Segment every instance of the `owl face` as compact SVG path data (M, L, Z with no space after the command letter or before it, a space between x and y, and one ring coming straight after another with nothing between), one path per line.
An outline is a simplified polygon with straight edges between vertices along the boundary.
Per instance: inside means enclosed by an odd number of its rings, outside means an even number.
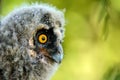
M38 8L35 10L38 10L38 12L37 12L33 14L34 16L31 21L32 21L29 25L31 26L29 30L31 38L29 44L30 42L30 47L32 43L32 46L34 46L33 50L30 52L28 53L30 54L32 59L36 59L35 60L36 61L40 61L41 63L41 61L45 63L57 63L59 64L63 58L63 52L62 45L61 45L64 35L64 17L62 12L54 10L55 9L49 9L49 7L44 8L46 9L41 9L40 7L39 11ZM31 60L33 61L35 61L33 60Z
M43 29L38 30L35 34L33 38L33 40L35 47L34 51L35 51L38 57L38 59L41 59L39 60L44 59L48 59L50 60L46 60L52 62L60 63L63 57L63 50L61 46L61 42L63 42L57 37L58 35L57 33L59 32L55 32L54 28L47 29L41 28ZM62 34L59 33L60 36Z

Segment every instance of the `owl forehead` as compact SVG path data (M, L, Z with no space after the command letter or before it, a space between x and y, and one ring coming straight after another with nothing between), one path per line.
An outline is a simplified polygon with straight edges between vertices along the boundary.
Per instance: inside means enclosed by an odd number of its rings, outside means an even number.
M65 22L64 19L64 15L62 11L60 11L53 7L47 5L43 5L35 6L35 5L27 8L24 8L24 10L21 14L21 11L20 13L25 20L25 17L28 21L30 18L33 24L34 22L34 25L38 25L40 23L48 25L49 27L53 27L58 26L63 27Z
M36 6L35 9L32 10L34 11L30 12L34 14L34 17L32 18L32 22L31 22L33 30L37 30L37 31L41 29L44 29L42 28L49 30L47 29L53 28L53 31L56 35L61 36L62 31L61 33L61 31L65 28L63 28L64 23L63 25L64 21L64 18L63 13L54 9L49 9L48 7L44 8L46 7L43 8L41 7L37 9L36 10ZM35 29L36 28L38 29Z

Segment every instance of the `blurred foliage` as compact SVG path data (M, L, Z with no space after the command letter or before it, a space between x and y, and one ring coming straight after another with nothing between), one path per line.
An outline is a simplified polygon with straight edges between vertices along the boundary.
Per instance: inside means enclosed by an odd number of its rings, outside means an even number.
M120 21L120 0L70 0L4 0L0 1L0 11L1 16L5 16L15 8L18 8L19 6L23 6L27 3L32 3L36 2L43 3L48 3L53 5L62 10L62 9L66 9L65 15L66 19L66 24L65 29L66 27L65 39L63 44L64 48L64 59L59 69L55 75L54 76L52 80L120 80L120 72L117 72L116 67L110 67L116 65L118 69L120 66L119 66L115 64L119 64L120 60L119 55L120 57Z
M108 70L105 75L104 74L103 80L120 80L120 64L116 64L109 69Z

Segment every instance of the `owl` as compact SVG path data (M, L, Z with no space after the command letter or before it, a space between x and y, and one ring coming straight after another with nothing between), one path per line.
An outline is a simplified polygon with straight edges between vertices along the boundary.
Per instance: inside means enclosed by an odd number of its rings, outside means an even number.
M32 5L23 6L21 7L16 9L3 18L0 23L0 80L49 80L52 78L51 77L57 69L61 62L63 58L63 51L62 44L64 36L64 28L65 22L64 15L64 11L59 10L52 6L47 4L34 4Z

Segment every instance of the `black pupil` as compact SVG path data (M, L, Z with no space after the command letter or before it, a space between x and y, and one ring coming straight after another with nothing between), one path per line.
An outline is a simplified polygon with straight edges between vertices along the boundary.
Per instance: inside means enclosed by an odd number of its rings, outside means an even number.
M45 39L45 37L42 37L43 42Z

